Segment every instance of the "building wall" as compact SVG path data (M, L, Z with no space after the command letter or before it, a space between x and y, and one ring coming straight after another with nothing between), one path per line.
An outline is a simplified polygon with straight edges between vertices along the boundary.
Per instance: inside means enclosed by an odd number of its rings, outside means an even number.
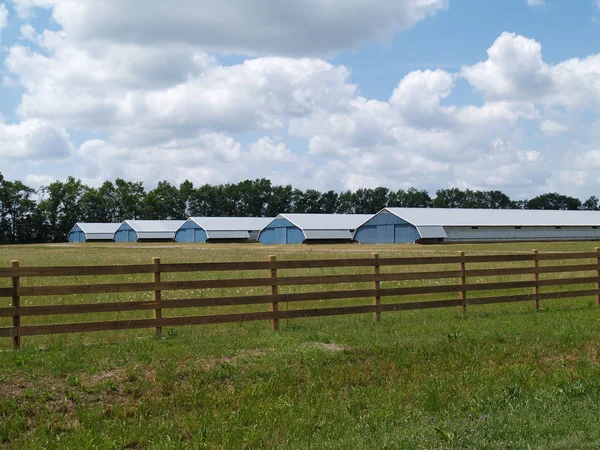
M357 229L354 238L358 242L366 244L387 243L412 243L421 238L416 228L412 225L393 214L384 211L379 213Z
M68 237L68 242L84 242L86 241L86 237L84 232L77 226L75 226L69 234Z
M207 235L204 229L201 228L196 222L190 221L186 221L179 230L175 233L175 242L205 242L207 239Z
M264 244L297 244L302 243L305 239L303 232L296 226L287 220L282 218L273 220L265 229L263 229L259 236L259 241Z
M136 232L132 229L130 225L123 223L119 228L115 234L114 238L115 242L138 242L138 236Z
M547 227L523 227L519 228L511 227L444 227L448 237L443 241L448 242L471 241L499 241L520 240L524 241L541 240L583 240L600 239L600 228L586 227L558 227L551 226Z

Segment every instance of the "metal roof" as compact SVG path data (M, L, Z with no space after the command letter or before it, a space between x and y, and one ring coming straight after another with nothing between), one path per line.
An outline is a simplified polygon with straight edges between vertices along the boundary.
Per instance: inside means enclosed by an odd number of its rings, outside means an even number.
M77 226L86 234L114 234L121 225L121 223L85 223L77 222L74 227Z
M471 209L421 208L386 208L381 211L388 211L417 227L432 226L566 226L600 226L600 211L574 211L552 210L488 209Z
M174 233L186 222L183 220L126 220L125 222L135 231L139 233Z
M447 238L447 234L442 226L417 226L417 230L422 238Z
M285 213L277 216L276 218L283 218L288 220L302 230L354 230L363 223L370 219L374 215L366 214L307 214Z
M352 233L348 230L305 230L304 233L306 239L308 240L312 239L317 240L331 240L335 239L346 240L352 240Z
M210 230L206 232L207 234L207 239L250 239L250 234L245 230Z
M187 221L193 221L206 231L257 231L261 230L269 223L273 220L273 218L267 217L190 217Z

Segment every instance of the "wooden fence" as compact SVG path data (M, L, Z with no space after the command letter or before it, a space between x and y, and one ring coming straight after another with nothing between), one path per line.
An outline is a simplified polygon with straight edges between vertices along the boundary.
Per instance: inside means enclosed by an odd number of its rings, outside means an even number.
M282 261L271 255L268 261L161 264L160 258L154 258L151 265L134 265L47 267L21 267L18 261L12 261L11 267L0 268L0 281L10 279L9 287L0 287L0 296L12 299L9 307L0 307L0 318L12 318L12 326L0 327L0 337L12 338L13 348L20 348L22 336L146 328L153 328L160 334L163 327L265 320L269 320L273 330L278 330L280 319L352 314L372 313L375 323L380 322L382 312L451 307L457 307L464 314L468 306L499 303L531 301L534 308L539 310L541 300L595 296L596 305L600 304L600 253L597 247L594 252L558 253L538 253L536 249L526 254L465 255L462 251L454 256L440 256L381 258L375 253L372 258ZM152 318L43 324L22 324L20 319L35 316L72 315L131 311L152 310ZM151 293L146 301L98 301L91 303L21 305L21 298L61 296L145 292ZM20 282L27 278L90 276L136 275L151 275L151 281L110 283L27 286ZM239 287L265 287L265 294L163 299L165 291L195 290ZM265 304L264 310L221 314L163 317L164 309L198 308ZM216 273L258 270L262 277L242 278L163 281L160 274L179 273ZM338 285L350 283L369 283L371 287L366 289L322 290L307 292L281 293L285 286ZM358 299L363 303L300 309L280 310L279 304L329 300ZM281 276L281 271L300 269L308 273L312 270L326 268L362 268L370 273L287 276ZM529 279L475 282L470 280L524 275ZM412 296L448 294L449 298L413 301ZM398 287L398 282L416 282L429 285ZM557 278L541 279L540 274L559 274ZM548 292L539 292L544 287L565 288ZM455 279L457 284L439 284L441 280ZM499 293L497 292L527 289L525 293ZM469 264L487 264L484 268L468 268ZM593 288L582 289L575 285L593 284ZM523 263L524 267L506 267L513 263ZM396 283L396 287L382 287L382 283ZM494 291L492 296L479 296L486 291ZM498 262L503 267L489 267ZM425 265L425 270L413 271ZM381 302L388 297L391 303Z

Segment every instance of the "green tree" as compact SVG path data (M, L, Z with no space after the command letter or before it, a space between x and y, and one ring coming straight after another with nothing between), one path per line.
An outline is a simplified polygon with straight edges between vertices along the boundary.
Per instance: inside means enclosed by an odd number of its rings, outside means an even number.
M160 181L155 189L151 190L145 196L143 202L143 217L148 220L171 220L184 219L186 207L185 203L181 196L178 188L172 185L167 181Z
M83 185L81 181L69 176L65 182L56 181L47 186L42 188L42 194L44 198L39 204L39 210L44 218L44 224L48 238L52 242L62 242L66 240L69 231L75 223L81 221L82 215L82 198L89 189L87 186Z
M291 185L287 185L283 186L273 186L266 210L266 215L269 217L274 217L281 213L292 212L293 194L293 190Z
M4 179L3 175L0 172L0 243L24 243L35 242L45 237L41 234L42 228L42 224L37 209L36 203L31 197L36 191L19 181L12 182Z
M526 209L551 210L577 210L581 208L581 201L576 198L556 193L546 193L548 194L543 194L527 201L526 205Z
M591 196L582 204L581 208L582 210L595 211L599 211L600 209L599 201L597 197L593 196Z
M142 182L128 182L120 178L115 179L114 198L114 221L118 223L127 220L141 219L143 216L145 192Z

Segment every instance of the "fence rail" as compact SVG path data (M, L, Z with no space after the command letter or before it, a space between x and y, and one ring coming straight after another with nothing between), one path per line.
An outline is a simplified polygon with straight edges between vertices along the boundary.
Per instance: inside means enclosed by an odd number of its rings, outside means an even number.
M0 318L12 318L12 326L0 327L0 337L12 338L13 348L20 348L22 336L147 328L153 328L160 334L163 327L269 320L273 330L278 330L280 319L371 313L375 323L379 323L383 312L436 308L457 307L464 315L468 305L477 305L531 301L537 311L540 307L540 301L594 296L596 304L600 304L600 252L598 248L593 252L539 253L535 250L525 254L465 255L462 251L455 256L381 258L375 253L371 258L279 261L273 255L266 261L164 264L157 257L149 264L103 266L23 267L13 260L10 267L0 268L0 279L10 279L9 286L0 288L0 297L10 298L10 306L0 307ZM152 310L152 318L134 318L126 320L83 321L72 323L32 324L21 323L21 318L139 311ZM28 297L42 298L47 301L55 296L67 296L130 293L146 292L150 294L147 300L81 303L22 305L21 300ZM151 281L110 283L64 284L34 286L24 285L21 280L63 277L133 275L151 275ZM165 291L176 291L236 288L240 287L265 288L264 294L186 298L163 298ZM269 310L174 317L163 317L164 310L234 306L269 305ZM202 273L215 274L240 271L263 272L258 276L239 278L165 281L160 274L187 273ZM329 301L368 298L370 304L319 307L309 304L304 308L280 311L281 302L296 305L313 301ZM366 268L370 273L289 276L281 276L280 271L288 270L345 269ZM497 263L527 263L525 267L499 267L467 268L468 264L494 264ZM318 286L325 289L308 292L281 292L283 287ZM592 284L594 288L540 292L542 288L578 286ZM439 294L454 294L454 298L430 299L415 301L410 297ZM359 284L369 283L371 288L330 289L331 285ZM489 281L487 277L529 276L527 280ZM401 282L419 282L427 285L397 286ZM430 284L455 279L457 284ZM559 274L557 278L539 278L544 274ZM492 290L494 295L472 296ZM591 260L584 263L573 264L573 260ZM384 286L385 283L397 283L394 287ZM449 266L434 270L434 266ZM427 270L414 271L422 266ZM404 267L412 270L399 271Z

